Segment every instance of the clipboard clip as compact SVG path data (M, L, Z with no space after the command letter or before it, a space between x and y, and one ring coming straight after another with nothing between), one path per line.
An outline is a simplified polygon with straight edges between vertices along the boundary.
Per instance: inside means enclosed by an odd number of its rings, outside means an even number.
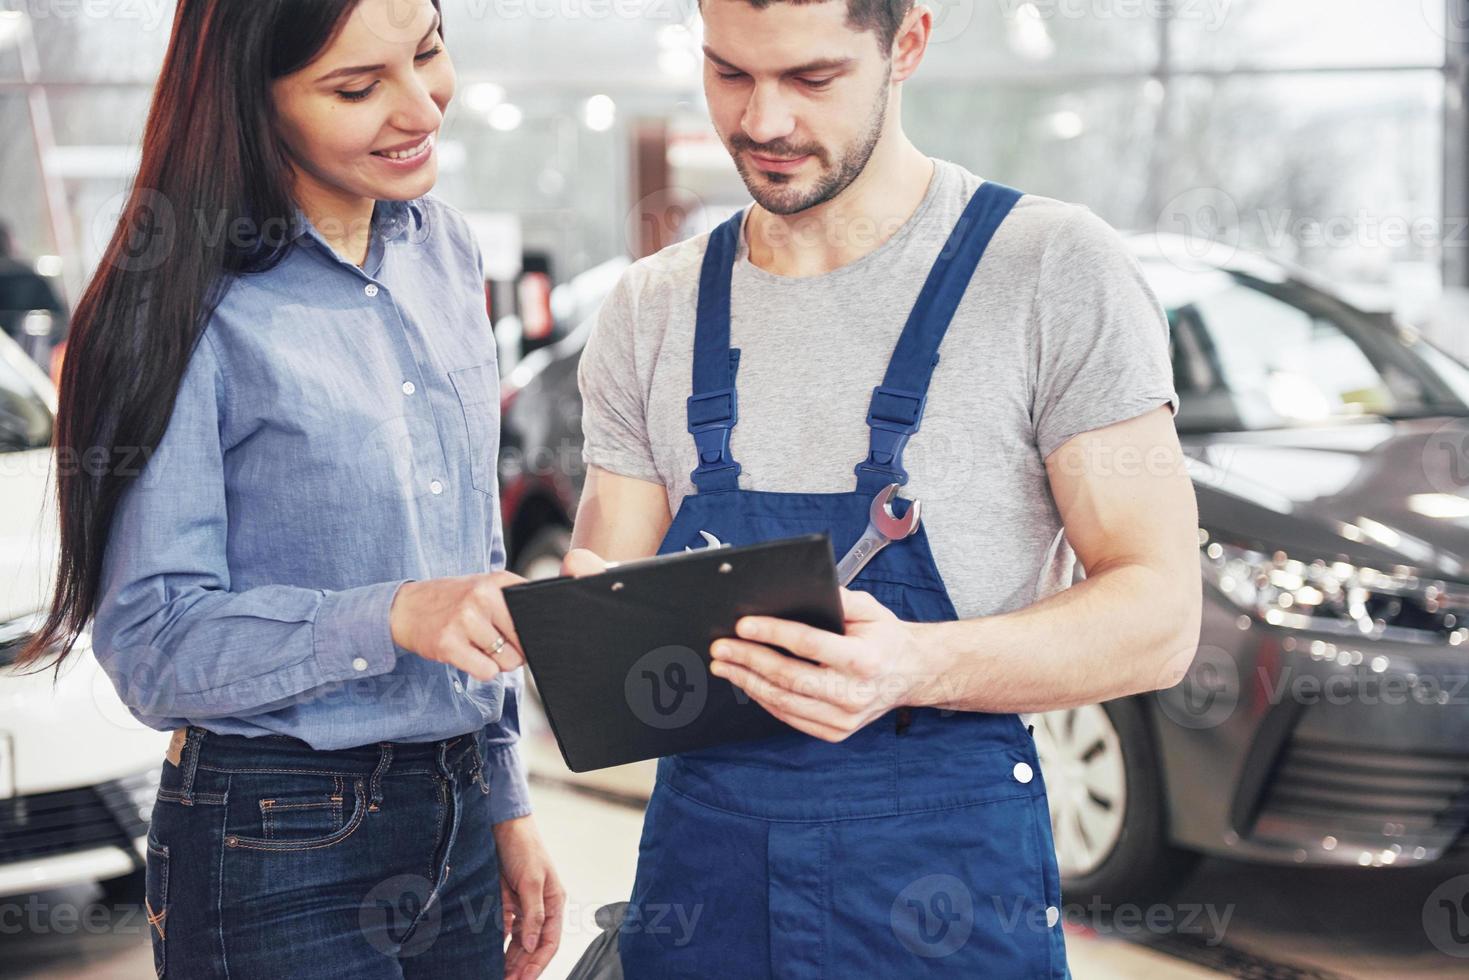
M702 548L686 547L684 552L699 552L731 547L732 546L722 542L714 535L707 531L699 531L707 544ZM657 562L670 556L665 555L626 561L611 561L605 563L605 570L608 571L628 565L638 565Z

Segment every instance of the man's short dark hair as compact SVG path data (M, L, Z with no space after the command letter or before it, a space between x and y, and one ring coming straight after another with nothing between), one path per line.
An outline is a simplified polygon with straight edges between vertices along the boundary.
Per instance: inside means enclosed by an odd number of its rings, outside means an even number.
M913 6L915 0L845 0L848 10L847 24L856 30L876 33L883 54L890 52L902 22ZM805 4L831 2L831 0L744 0L761 11L775 3Z

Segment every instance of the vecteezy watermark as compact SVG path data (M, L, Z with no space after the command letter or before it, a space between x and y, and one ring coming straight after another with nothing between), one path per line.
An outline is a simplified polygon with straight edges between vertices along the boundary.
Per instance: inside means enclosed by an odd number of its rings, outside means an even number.
M704 909L702 903L691 905L679 903L651 903L628 904L619 932L640 933L669 936L673 945L680 948L691 942Z
M171 0L6 0L0 7L0 11L8 10L24 13L33 21L40 22L50 20L72 22L87 20L129 21L139 24L146 30L153 31L169 21L174 4Z
M145 935L149 928L144 908L138 903L119 903L50 901L40 894L0 899L0 936L26 935L33 936L60 935Z
M140 727L132 712L155 721L176 716L179 692L207 690L211 682L216 686L227 683L232 697L242 704L285 706L310 704L325 707L358 705L380 711L413 714L429 710L436 701L457 700L460 695L448 674L417 675L399 671L333 682L302 691L278 672L243 671L236 676L222 677L220 661L206 659L195 664L191 658L173 656L170 648L142 645L117 648L109 658L106 672L91 658L79 658L63 670L85 670L93 673L80 679L90 684L95 705L102 716L119 728L130 730Z
M977 0L919 0L923 5L929 7L933 12L933 21L929 44L942 44L960 38L968 29L973 22Z
M1469 10L1457 0L1419 0L1420 11L1424 20L1434 35L1441 37L1455 44L1469 43Z
M1423 471L1431 487L1440 494L1459 495L1469 486L1469 423L1456 419L1440 426L1425 440L1422 452Z
M498 888L489 889L483 897L459 896L446 904L438 897L433 881L419 874L400 874L381 881L366 894L359 905L359 927L370 946L385 955L405 959L424 954L441 938L446 917L472 935L503 931L503 908ZM692 941L704 911L703 903L690 904L649 902L627 905L618 932L667 936L674 947L684 947ZM567 934L599 934L602 930L596 919L597 906L568 902L561 911ZM0 915L6 907L0 903Z
M1202 645L1191 658L1184 656L1170 659L1154 697L1161 711L1181 727L1197 730L1213 728L1224 723L1232 716L1241 696L1240 668L1232 655L1218 647Z
M1224 25L1234 0L998 0L999 7L1007 21L1013 23L1027 18L1040 21L1052 20L1131 21L1143 20L1156 23L1166 18L1174 21L1198 23L1207 31L1217 31Z
M1288 658L1255 664L1249 687L1261 706L1294 705L1354 705L1394 707L1410 704L1460 709L1469 704L1469 671L1450 674L1437 674L1395 668L1390 657L1316 638L1306 641L1287 636L1281 645ZM1176 724L1195 730L1217 727L1230 719L1239 705L1244 687L1239 663L1233 655L1215 646L1201 646L1191 662L1182 656L1171 662L1154 696L1161 710Z
M967 943L975 924L974 896L965 882L952 874L934 873L917 879L902 889L895 898L890 909L890 926L898 941L913 954L927 959L935 959L953 954Z
M1425 934L1436 948L1452 958L1469 959L1469 873L1447 880L1434 889L1425 901L1422 910L1422 923Z
M473 20L493 19L497 21L523 19L596 22L611 20L646 21L651 23L686 24L698 7L697 0L463 0L463 10L458 14Z
M407 958L419 955L431 948L437 939L442 926L442 907L434 900L434 886L425 876L404 873L382 881L370 890L359 906L359 927L370 946L385 955Z
M635 717L651 728L666 730L681 728L693 723L703 712L709 695L710 677L704 660L692 649L677 644L651 650L635 662L625 675L624 696Z
M366 215L347 219L325 218L299 220L296 214L258 218L231 213L228 209L181 208L166 195L148 187L114 194L92 214L88 230L93 249L119 270L146 273L158 269L173 253L186 231L194 242L209 248L225 248L244 255L261 256L283 249L296 235L313 231L340 252L363 248L374 233L384 233L392 225L385 216L395 212L378 208ZM412 244L422 244L431 232L431 222L410 220L400 229ZM108 253L107 247L119 231L118 248Z
M1184 244L1184 255L1168 253L1167 258L1186 268L1211 260L1219 262L1228 261L1239 248L1241 222L1238 206L1230 195L1217 187L1200 187L1187 190L1170 199L1162 209L1155 224L1155 231L1161 235L1177 236Z
M630 254L641 255L685 239L709 232L713 227L713 216L700 196L688 188L671 186L652 191L635 202L629 210L624 221L624 242ZM690 267L697 260L694 256L688 256Z
M147 272L157 269L170 257L177 244L178 230L177 217L171 201L164 195L148 189L139 189L129 211L130 192L121 192L108 199L93 216L90 228L93 249L118 269L129 272ZM106 249L115 232L119 232L118 249L109 253Z
M1155 904L1144 906L1131 903L1107 903L1095 894L1085 903L1075 902L1064 903L1060 910L1054 907L1043 908L1030 900L1016 897L1008 898L996 895L991 898L1002 929L1007 932L1029 929L1037 932L1053 928L1062 917L1071 926L1084 926L1097 934L1130 937L1149 935L1200 935L1207 946L1220 945L1224 940L1228 924L1235 911L1234 903L1222 906L1206 903Z
M1469 217L1380 212L1365 208L1322 214L1304 213L1293 208L1243 208L1231 194L1218 187L1194 187L1177 194L1164 205L1155 223L1155 233L1183 242L1183 249L1165 248L1164 256L1186 269L1228 262L1245 242L1273 252L1291 249L1431 249L1469 246Z

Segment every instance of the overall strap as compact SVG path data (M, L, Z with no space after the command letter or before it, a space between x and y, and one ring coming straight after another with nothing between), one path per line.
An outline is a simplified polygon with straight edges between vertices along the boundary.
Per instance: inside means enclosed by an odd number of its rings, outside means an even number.
M940 345L992 237L1023 193L993 181L984 181L970 201L934 264L898 341L882 383L874 389L867 418L870 429L870 455L855 467L858 492L874 495L890 483L905 484L909 478L901 462L902 450L920 425Z
M741 467L730 454L730 434L738 419L736 379L740 351L730 349L731 281L744 213L742 209L711 233L701 272L693 355L692 395L687 400L688 431L694 436L699 462L691 477L699 493L736 489Z

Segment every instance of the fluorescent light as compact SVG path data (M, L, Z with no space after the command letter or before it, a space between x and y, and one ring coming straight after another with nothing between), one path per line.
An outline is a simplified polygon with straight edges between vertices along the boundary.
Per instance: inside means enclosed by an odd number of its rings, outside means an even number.
M583 121L588 128L596 132L604 132L612 128L615 122L616 114L616 105L613 99L604 94L596 94L585 101L583 108Z
M488 117L490 125L498 131L507 132L517 129L522 123L524 116L523 111L517 106L511 103L501 103L491 110Z
M1051 58L1055 52L1055 43L1040 11L1034 3L1026 2L1015 9L1007 25L1008 44L1015 52L1028 60L1041 61Z
M1441 493L1423 493L1409 496L1407 503L1410 510L1430 518L1448 520L1456 520L1469 518L1469 498Z
M466 87L464 94L465 103L474 112L487 113L504 100L506 95L505 89L501 85L491 82L476 82Z
M1082 134L1086 129L1085 123L1080 114L1071 110L1061 110L1051 114L1047 119L1047 126L1053 136L1059 139L1066 140L1072 139Z
M3 10L0 14L0 50L18 42L28 29L29 19L25 11Z

